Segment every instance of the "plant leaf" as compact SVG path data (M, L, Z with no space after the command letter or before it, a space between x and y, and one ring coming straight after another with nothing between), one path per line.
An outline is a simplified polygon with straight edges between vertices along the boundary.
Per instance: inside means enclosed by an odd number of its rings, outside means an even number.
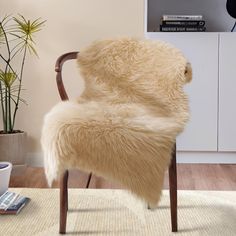
M12 84L13 84L17 77L15 73L9 71L7 72L3 72L1 69L0 74L0 80L3 81L6 87L10 88Z
M35 49L32 44L28 43L27 45L29 50L29 52L35 54L38 58L38 55Z
M39 31L45 22L46 21L40 21L40 18L37 19L32 22L29 20L27 20L21 15L20 14L18 18L15 17L13 18L15 22L16 22L18 26L18 30L22 33L29 37L31 40L34 33Z

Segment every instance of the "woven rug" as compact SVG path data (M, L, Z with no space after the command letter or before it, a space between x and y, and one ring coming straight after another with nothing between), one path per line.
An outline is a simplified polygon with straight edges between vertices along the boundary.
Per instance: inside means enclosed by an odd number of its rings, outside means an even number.
M69 189L69 211L67 221L67 235L123 235L127 236L138 235L143 236L188 235L208 235L231 236L236 235L236 192L210 191L178 191L178 205L179 233L171 233L169 201L169 196L168 191L163 191L162 199L158 208L154 210L148 210L146 204L127 192L122 190L81 189ZM28 236L26 235L49 236L58 235L59 211L59 189L10 189L31 198L31 202L16 216L0 216L0 235L3 236Z

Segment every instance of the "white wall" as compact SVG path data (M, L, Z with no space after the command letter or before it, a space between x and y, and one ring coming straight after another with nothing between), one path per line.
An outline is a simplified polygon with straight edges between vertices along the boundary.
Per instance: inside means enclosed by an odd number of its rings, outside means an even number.
M21 105L17 118L17 123L15 128L23 130L27 132L29 136L29 152L31 156L41 156L40 137L42 123L44 114L55 104L59 101L59 98L56 86L55 79L54 65L57 57L66 52L78 50L92 42L93 40L120 36L133 36L142 37L143 33L144 5L143 0L48 0L1 0L0 5L0 17L9 14L15 14L19 13L30 19L41 18L47 20L42 31L38 33L36 41L39 59L30 57L27 58L24 77L24 87L26 90L22 96L28 101L28 106ZM74 97L78 96L81 92L83 88L83 82L77 73L76 63L66 65L65 72L67 81L66 86L70 94Z

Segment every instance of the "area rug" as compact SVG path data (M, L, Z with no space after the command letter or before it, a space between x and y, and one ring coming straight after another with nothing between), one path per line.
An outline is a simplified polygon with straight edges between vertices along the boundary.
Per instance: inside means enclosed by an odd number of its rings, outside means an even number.
M193 235L208 235L231 236L236 235L236 192L230 191L178 191L178 213L179 233L171 233L171 227L169 201L169 194L167 190L163 191L162 199L158 208L154 210L148 210L146 204L124 190L81 189L69 189L69 211L67 221L67 235L121 235L130 236L134 235L147 236L184 235L190 236ZM0 216L0 236L26 236L30 235L45 236L51 236L58 235L59 221L59 189L22 189L16 188L10 190L32 198L31 201L17 216Z

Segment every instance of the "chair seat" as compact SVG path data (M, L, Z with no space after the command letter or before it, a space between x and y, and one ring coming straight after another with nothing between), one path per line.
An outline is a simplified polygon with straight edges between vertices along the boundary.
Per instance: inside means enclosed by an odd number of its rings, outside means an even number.
M160 197L163 184L164 174L170 162L172 149L174 143L173 134L179 127L170 119L148 115L147 110L143 109L135 104L122 104L112 106L99 102L86 102L79 104L73 102L68 101L60 103L51 110L45 118L44 130L47 130L45 138L43 136L44 147L50 146L45 153L45 165L46 175L49 182L57 178L59 174L69 168L77 168L87 172L91 172L108 179L119 183L153 206L157 205Z

